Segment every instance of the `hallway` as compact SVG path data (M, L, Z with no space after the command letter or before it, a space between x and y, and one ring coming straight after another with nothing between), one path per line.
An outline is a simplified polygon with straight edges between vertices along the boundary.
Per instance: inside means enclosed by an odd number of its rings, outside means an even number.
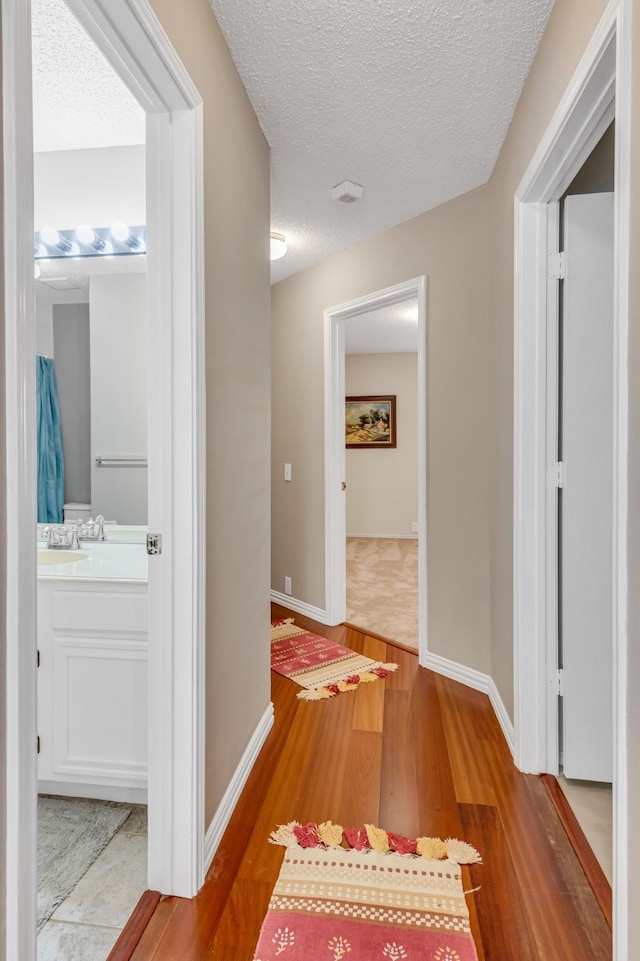
M418 667L417 656L345 627L327 628L299 615L295 622L382 661L397 661L400 670L383 681L325 701L310 703L296 700L297 685L272 673L276 721L224 835L203 890L193 902L168 897L161 901L131 958L136 961L193 961L218 958L228 961L250 961L282 858L282 849L267 842L270 832L281 822L331 819L348 827L368 821L402 834L461 837L479 849L485 864L463 868L464 890L477 889L468 898L473 932L480 961L606 961L611 958L611 936L540 778L518 774L486 696ZM275 606L274 617L291 613Z

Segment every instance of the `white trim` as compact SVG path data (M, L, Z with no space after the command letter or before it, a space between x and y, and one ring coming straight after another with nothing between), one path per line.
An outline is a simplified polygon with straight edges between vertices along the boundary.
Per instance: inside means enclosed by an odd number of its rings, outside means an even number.
M513 723L506 708L493 678L489 675L488 680L488 688L487 692L496 717L504 735L512 757L515 751L515 733Z
M546 628L552 620L546 580L546 552L555 549L540 532L548 515L545 479L545 390L547 351L544 334L547 303L541 292L546 271L548 204L557 200L612 117L615 92L616 142L614 339L615 343L614 398L614 545L613 568L614 615L612 628L614 641L614 959L629 961L628 941L627 676L628 323L631 150L631 0L612 0L596 31L515 195L515 269L514 582L515 760L524 771L540 772L553 769L555 761L548 748L554 733L548 730L550 714L546 711L548 662L552 654Z
M171 418L163 435L163 463L174 466L170 488L164 480L162 517L183 518L184 503L193 505L189 522L164 531L169 552L158 565L164 567L162 599L177 597L171 620L158 620L155 649L150 653L150 760L157 773L150 782L150 883L166 893L194 895L204 879L204 565L201 533L204 528L204 402L203 339L204 321L202 112L199 97L146 0L69 0L69 4L127 85L154 114L147 124L165 163L156 179L163 192L149 203L149 247L156 243L156 256L149 259L151 273L161 257L166 266L158 284L157 320L161 331L170 332L170 315L180 317L181 331L171 365L161 367ZM30 961L35 958L35 711L35 444L34 325L32 256L33 208L29 0L2 0L3 40L6 379L7 391L7 750L8 790L6 888L8 893L6 955Z
M497 687L491 676L433 653L426 654L424 667L440 675L448 678L487 695L489 699L512 756L514 752L514 729L507 710L502 700Z
M271 601L277 604L295 612L324 624L329 624L327 617L326 611L293 597L273 590L271 592Z
M421 276L331 308L324 310L324 397L325 425L324 442L325 466L325 623L338 624L346 620L346 506L342 483L345 478L344 414L345 368L344 324L348 319L378 308L414 298L418 300L417 403L418 488L419 592L419 647L421 659L427 650L427 388L426 382L427 320L427 277Z
M567 88L560 101L516 191L516 199L531 204L559 200L615 116L616 50L616 28L618 0L612 0L604 14Z
M206 832L204 846L204 863L205 873L208 871L233 812L262 747L274 723L274 708L271 702L266 709L253 734L219 805L217 810Z
M385 539L411 539L418 540L420 536L416 533L402 534L389 534L387 533L383 534L355 533L347 532L347 538L374 539L382 540Z
M614 382L617 388L614 394L614 462L616 466L617 482L614 487L614 594L613 617L614 740L613 808L614 866L613 891L613 948L615 961L629 961L629 826L628 791L628 655L627 610L628 580L627 560L628 522L628 435L629 423L628 400L629 392L628 357L630 250L632 91L632 0L620 0L616 34L617 66L616 74L615 215L616 227L614 315Z
M31 961L36 956L36 751L36 567L34 530L36 522L35 467L35 313L33 275L33 175L30 8L28 0L2 0L4 203L6 463L6 739L6 828L5 899L6 943L0 946L0 956Z

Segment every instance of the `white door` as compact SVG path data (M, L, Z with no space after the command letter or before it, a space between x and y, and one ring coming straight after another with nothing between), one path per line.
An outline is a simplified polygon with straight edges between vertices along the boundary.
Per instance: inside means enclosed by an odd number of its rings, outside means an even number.
M565 204L565 270L563 312L561 455L565 467L560 516L560 653L563 672L563 766L566 777L611 782L613 755L612 621L613 467L613 327L614 197L611 193L567 197Z

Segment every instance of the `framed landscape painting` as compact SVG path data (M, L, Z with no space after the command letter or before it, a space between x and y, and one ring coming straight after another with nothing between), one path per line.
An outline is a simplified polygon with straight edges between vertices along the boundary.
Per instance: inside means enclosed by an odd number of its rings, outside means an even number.
M346 396L345 427L346 447L350 449L361 448L396 448L396 395L366 395L362 396Z

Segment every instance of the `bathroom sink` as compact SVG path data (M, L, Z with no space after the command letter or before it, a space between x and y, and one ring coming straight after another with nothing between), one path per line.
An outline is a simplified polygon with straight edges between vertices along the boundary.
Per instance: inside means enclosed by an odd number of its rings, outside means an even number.
M67 564L86 559L88 556L84 551L45 549L37 550L37 562L38 566L47 566Z

